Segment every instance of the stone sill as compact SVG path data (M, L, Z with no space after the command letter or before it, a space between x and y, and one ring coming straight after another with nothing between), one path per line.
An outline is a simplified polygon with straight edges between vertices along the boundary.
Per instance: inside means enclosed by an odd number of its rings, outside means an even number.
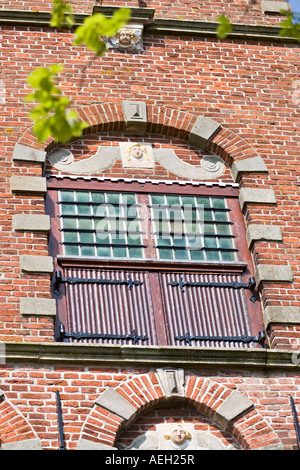
M219 23L191 20L185 20L169 18L153 18L154 11L150 9L137 9L133 8L131 21L144 23L144 32L150 34L168 35L199 36L212 37L219 40L216 36L216 31ZM281 27L274 26L239 24L233 24L233 32L228 35L228 39L253 39L260 40L298 43L297 39L293 38L285 38L278 36ZM22 26L31 27L48 27L53 30L49 25L50 19L50 13L46 12L42 12L17 10L10 10L0 9L0 25L10 25L14 27ZM100 12L109 17L117 7L97 7L97 12ZM81 25L88 15L80 14L74 14L75 23L75 27Z
M161 346L144 347L138 346L103 345L89 344L47 343L3 342L2 347L5 352L5 364L2 356L0 363L8 366L19 363L38 365L53 363L60 366L73 365L109 367L113 365L120 365L124 367L167 367L196 368L248 370L273 370L300 371L300 366L295 358L295 351L281 350L275 350L259 348L212 348Z

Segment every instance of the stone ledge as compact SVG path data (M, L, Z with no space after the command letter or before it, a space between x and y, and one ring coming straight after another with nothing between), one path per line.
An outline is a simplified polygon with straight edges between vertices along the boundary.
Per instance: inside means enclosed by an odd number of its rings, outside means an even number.
M10 187L12 192L35 193L46 194L47 190L46 183L46 178L42 177L25 176L13 175L10 182Z
M56 303L55 299L29 297L27 298L21 298L20 303L20 311L21 315L40 316L49 316L56 317Z
M126 420L128 420L137 412L136 408L132 405L121 395L114 389L109 387L96 399L95 404L100 406L108 410Z
M291 6L288 2L284 1L263 0L262 0L262 9L264 13L276 13L280 14L281 10L288 11L286 12L291 12Z
M48 215L40 214L15 214L12 221L13 223L13 230L16 231L40 232L47 233L49 232L51 227L50 222L50 218Z
M143 18L136 15L136 20L145 23L145 31L147 34L191 36L200 36L216 38L216 31L219 23L212 22L166 18L155 18L149 25L147 16L143 22ZM263 40L269 40L287 43L297 43L297 39L279 36L281 28L276 26L262 25L252 25L240 23L235 23L233 26L233 32L228 35L228 38ZM49 27L51 17L50 13L46 12L15 10L0 10L0 24L16 26ZM74 14L75 23L74 27L80 26L89 15L81 14Z
M296 325L300 325L300 307L292 306L267 306L264 310L263 314L264 324L266 329L272 324Z
M280 227L276 226L259 224L252 224L247 227L246 236L249 249L255 241L273 242L282 242L282 236Z
M22 255L20 258L20 267L22 271L31 273L42 274L52 274L54 267L53 258L49 256Z
M34 163L44 163L45 161L46 156L46 152L26 146L18 144L16 144L14 149L13 156L13 161L27 162Z
M255 277L258 288L262 282L267 283L293 283L293 273L292 268L288 265L282 265L258 264L255 269L256 270Z
M267 174L268 170L262 158L260 156L254 157L239 161L234 161L233 166L232 164L231 172L235 182L238 182L243 174L251 174L249 173L258 174Z
M242 211L247 204L262 205L276 205L276 199L274 191L272 189L250 188L240 188L239 199L241 209Z
M167 346L163 347L155 346L131 346L109 345L62 343L54 342L4 342L6 358L6 364L26 363L37 364L57 364L57 358L59 357L60 364L82 364L86 366L102 366L121 365L128 368L145 367L155 368L160 367L200 368L208 368L208 370L280 370L296 372L300 372L300 365L293 360L295 351L255 348L225 348L181 347Z

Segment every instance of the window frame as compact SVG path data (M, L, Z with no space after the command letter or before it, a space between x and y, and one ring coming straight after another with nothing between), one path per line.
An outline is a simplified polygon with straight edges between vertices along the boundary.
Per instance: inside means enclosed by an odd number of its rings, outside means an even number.
M254 276L254 270L252 258L246 239L246 231L243 214L240 209L238 197L240 188L234 184L204 184L182 183L176 181L164 182L147 180L143 181L131 181L77 177L47 177L47 185L46 210L51 218L51 231L49 239L49 250L54 259L55 271L64 267L79 266L118 269L135 269L149 272L150 285L152 292L157 292L159 288L159 282L156 272L171 271L179 271L185 273L196 271L200 273L226 273L239 274L243 282L248 282L250 276ZM58 190L77 190L123 192L136 193L147 195L151 193L177 195L218 196L226 198L228 207L234 216L234 222L232 226L232 233L235 237L236 253L236 261L223 262L219 261L195 261L165 260L155 258L137 259L111 258L67 256L62 254L58 237L60 225L58 214L57 194ZM251 330L253 335L257 334L259 330L263 329L262 312L259 299L254 303L249 300L249 295L245 295L246 305ZM67 317L67 310L64 287L57 298L58 304L58 322L56 322L56 334L57 336L59 322L64 323ZM159 324L162 316L158 313L163 303L161 294L157 298L153 295L153 308ZM165 335L161 333L161 344L166 346Z

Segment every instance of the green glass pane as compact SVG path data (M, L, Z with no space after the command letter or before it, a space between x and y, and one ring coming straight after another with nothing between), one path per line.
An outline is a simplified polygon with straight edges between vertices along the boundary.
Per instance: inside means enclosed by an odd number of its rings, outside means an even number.
M211 198L213 208L218 209L224 209L226 208L225 199L221 198Z
M214 224L206 224L205 222L204 227L204 233L210 234L214 234L215 232L215 228Z
M104 219L94 219L95 228L97 232L97 233L101 234L104 232L108 232L109 228L109 224L108 220Z
M210 199L207 197L198 197L196 198L198 207L199 205L203 205L205 208L209 208L210 206Z
M125 247L124 248L122 247L113 247L113 256L116 257L125 257L127 256L127 252L125 251L127 251Z
M102 233L98 232L96 234L96 243L103 244L110 244L111 242L109 237L106 233Z
M186 245L186 241L185 237L177 238L179 237L174 237L173 239L173 243L174 247L185 247Z
M165 203L165 199L163 195L153 195L152 193L151 198L151 203L154 204L164 205Z
M235 261L235 253L233 252L223 252L221 253L222 261Z
M225 224L216 224L216 228L217 234L222 235L230 235L231 231L230 230L230 226Z
M77 233L75 232L68 232L64 233L64 242L67 243L77 243L78 241Z
M216 211L214 212L215 220L218 221L224 221L224 222L228 221L228 217L226 212L222 212Z
M93 247L86 246L88 247L82 246L81 249L81 255L84 256L95 256L95 248Z
M163 220L167 220L169 217L168 210L165 208L154 208L153 211L153 218Z
M218 247L217 242L218 241L214 238L210 237L205 237L204 240L204 246L207 248L216 248Z
M190 252L190 256L191 260L196 261L200 261L205 259L203 251L197 250L191 250Z
M81 243L94 243L94 237L93 233L87 232L83 232L79 233L79 238Z
M157 245L160 246L166 247L171 246L172 246L171 239L167 237L161 237L157 239Z
M93 223L92 219L86 219L78 218L78 225L79 229L89 229L89 230L93 229Z
M107 193L107 202L110 204L119 204L120 197L120 193Z
M101 204L105 202L105 197L104 193L98 192L92 192L91 194L91 198L94 203L98 203Z
M141 248L129 248L129 257L132 258L143 258L143 252Z
M178 196L168 196L167 195L166 200L167 205L172 206L172 205L176 205L180 206L180 197Z
M60 200L64 202L73 202L75 200L74 197L74 192L72 191L60 191Z
M129 206L135 204L136 204L136 196L133 194L123 194L122 197L122 201L123 203L128 205Z
M133 245L141 245L141 238L139 234L131 234L127 236L128 240L128 244Z
M213 221L213 213L210 211L204 211L204 221Z
M220 248L226 248L228 249L233 248L233 242L231 238L220 238L219 240L219 244Z
M189 258L188 251L184 250L174 250L174 253L175 259L180 260L188 260Z
M220 255L218 251L206 251L206 257L208 261L220 261Z
M195 234L200 233L200 229L201 225L199 222L199 224L195 223L185 223L185 231L186 233L190 233Z
M76 192L76 198L77 202L89 202L90 200L90 196L89 192L85 191Z
M62 225L64 229L68 229L66 228L72 229L76 229L77 227L77 219L75 218L65 218L63 219L62 220Z
M78 207L78 215L91 215L91 209L89 205L84 205L78 204L77 209Z
M203 237L187 237L187 241L188 245L187 244L188 249L195 250L200 250L202 249L204 244L204 240Z
M65 245L64 248L65 255L72 256L78 256L79 254L79 250L78 246L74 245Z
M193 197L182 197L182 204L183 206L187 206L196 207L196 205L195 198Z
M173 259L173 254L172 249L161 249L161 248L158 250L159 254L159 258L162 259Z
M111 238L111 243L114 245L125 245L126 243L126 241L125 234L120 234L117 236L115 236Z
M73 204L63 204L61 207L61 214L64 215L75 215L76 213L76 206Z
M138 218L138 209L137 207L132 205L129 205L124 208L124 215L129 218L131 219Z
M110 247L104 247L100 246L102 247L97 247L97 256L108 257L112 256L111 255L111 251Z

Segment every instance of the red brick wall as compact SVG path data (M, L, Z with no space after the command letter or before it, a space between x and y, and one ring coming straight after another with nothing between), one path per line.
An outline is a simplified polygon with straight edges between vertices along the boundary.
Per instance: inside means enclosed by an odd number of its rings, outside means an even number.
M5 87L5 100L1 105L0 132L0 208L1 222L0 245L0 341L31 342L53 342L53 318L20 316L19 303L22 296L52 298L49 275L28 275L20 272L19 257L24 254L48 255L48 239L46 234L13 232L12 215L22 213L45 214L44 198L30 194L16 195L10 192L10 175L43 176L41 165L12 162L15 143L45 148L33 142L27 104L22 101L29 91L25 78L36 67L58 62L64 65L60 83L63 90L73 101L73 107L93 124L120 121L120 101L127 99L147 102L153 134L144 141L155 143L156 148L172 147L180 152L184 160L196 164L203 153L188 146L185 132L198 115L206 115L222 124L222 132L209 144L209 151L221 155L230 166L233 160L260 154L269 170L269 175L243 175L241 187L274 189L277 201L277 207L251 206L245 211L245 223L263 223L277 225L282 229L283 243L256 243L253 249L254 263L290 264L294 274L294 283L281 285L267 284L262 293L262 305L300 306L299 283L299 148L299 105L293 98L295 81L299 80L299 49L295 44L239 39L218 40L213 38L145 34L143 54L108 53L99 60L83 47L71 48L72 34L47 28L2 25L0 31L1 50L0 54L1 66L0 77ZM5 393L5 399L0 404L0 437L4 443L26 438L39 437L44 448L58 448L57 419L54 392L59 388L61 392L68 449L76 448L79 438L88 430L84 426L94 406L94 401L107 386L116 387L140 373L147 375L149 370L131 372L125 369L67 368L35 365L0 365L0 387ZM258 415L275 431L287 449L295 448L295 435L289 401L290 394L299 400L299 376L291 372L258 373L221 371L213 374L217 384L225 384L230 390L235 387L254 402L258 413L252 425L243 423L244 433L225 435L222 439L235 439L246 448L249 444L245 436L259 434ZM149 1L146 7L155 9L157 17L215 21L218 14L226 14L236 23L273 25L282 20L279 16L262 14L260 1L222 2L166 1ZM123 134L122 124L100 125L98 135L89 135L80 145L69 144L76 157L93 155L97 145L129 138ZM300 338L299 326L275 325L269 330L272 348L298 350ZM49 1L24 2L3 0L0 9L49 11ZM160 411L151 409L146 417L141 417L127 433L150 429L150 425L159 421ZM155 173L136 172L136 177L175 178L157 165ZM74 12L90 14L93 2L73 1ZM117 163L102 176L128 176ZM105 442L113 443L119 419L111 416L111 433ZM161 420L176 420L178 416L168 405ZM214 427L206 416L197 415L198 426ZM181 111L175 126L169 117L172 110ZM185 418L189 422L196 418L196 411L188 411ZM222 181L233 181L227 169ZM138 8L142 2L121 2ZM121 6L119 1L110 0L107 4ZM87 109L96 113L91 117L86 116ZM46 165L47 174L57 172ZM203 376L203 370L197 370L194 375Z

